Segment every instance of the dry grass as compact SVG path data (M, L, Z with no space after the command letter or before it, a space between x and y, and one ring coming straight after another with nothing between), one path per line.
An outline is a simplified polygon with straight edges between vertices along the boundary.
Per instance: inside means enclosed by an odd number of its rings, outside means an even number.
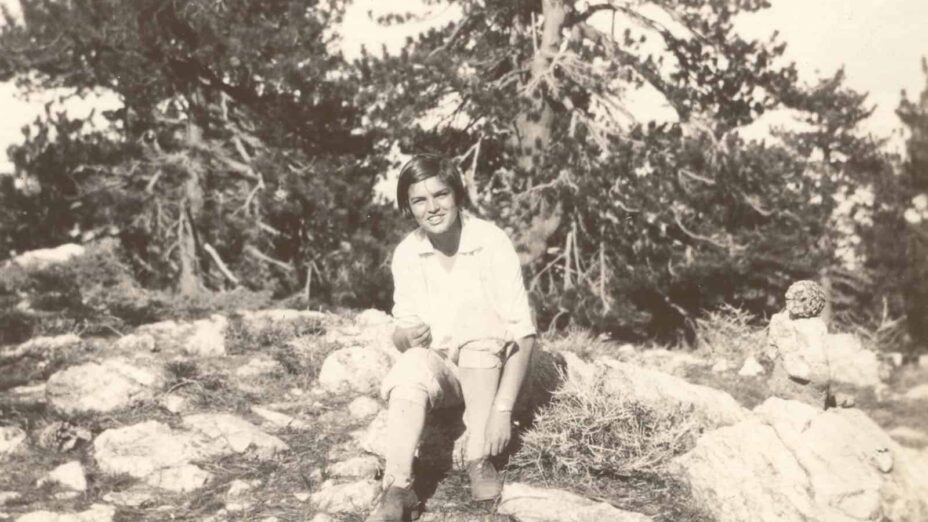
M623 509L645 513L659 520L707 520L694 504L685 487L666 472L666 465L674 456L682 454L692 447L700 430L698 422L685 409L656 410L607 389L601 376L589 382L567 381L555 394L553 401L536 415L534 425L522 436L522 446L510 461L510 477L527 482L572 490L585 496L608 502Z
M693 444L698 433L698 425L683 408L659 411L607 389L601 376L591 382L568 380L555 394L552 402L536 415L533 428L524 434L522 450L513 458L512 464L519 467L533 467L541 473L564 474L589 480L601 477L614 477L625 478L637 473L658 472L670 458L687 450Z

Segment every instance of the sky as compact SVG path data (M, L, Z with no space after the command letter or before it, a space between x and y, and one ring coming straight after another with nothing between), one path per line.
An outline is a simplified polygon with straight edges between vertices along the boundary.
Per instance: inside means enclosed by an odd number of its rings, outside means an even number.
M847 84L855 90L869 92L869 101L876 106L874 114L865 125L865 131L885 137L895 134L889 148L901 151L902 137L900 124L894 113L903 89L914 99L925 86L926 80L921 68L921 58L928 56L928 0L771 0L772 7L759 13L738 17L735 27L747 38L767 39L778 29L781 41L788 43L786 60L796 62L802 81L813 84L818 78L830 76L843 65L847 75ZM454 21L459 14L457 7L444 5L426 7L420 21L393 27L380 27L368 18L368 11L380 13L387 9L397 12L422 12L423 6L421 0L356 0L346 15L342 29L344 52L350 56L357 53L362 44L374 50L385 44L390 51L398 49L410 33ZM8 145L22 140L21 128L44 110L45 99L23 100L11 84L0 84L0 152L5 151ZM94 102L68 103L67 108L75 114L89 110ZM0 173L13 170L5 157L0 157ZM99 102L110 107L117 101L105 95ZM11 5L12 0L0 0L2 4ZM772 124L777 124L776 115L771 115Z

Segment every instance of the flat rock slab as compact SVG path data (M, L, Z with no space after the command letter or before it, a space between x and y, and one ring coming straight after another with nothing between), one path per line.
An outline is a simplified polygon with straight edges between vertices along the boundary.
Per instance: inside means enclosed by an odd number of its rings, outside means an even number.
M125 474L142 479L151 486L176 491L190 491L200 487L210 480L210 475L196 466L191 462L234 454L241 454L260 459L267 459L288 448L284 442L242 419L231 414L198 414L185 417L182 422L186 430L173 430L166 425L155 421L149 421L122 428L107 430L100 434L94 442L94 455L101 471L107 474Z
M499 514L510 515L520 522L577 522L600 521L629 522L650 522L651 518L643 514L622 510L604 502L597 502L563 490L542 488L520 483L509 483L504 486L497 510Z
M81 512L64 513L47 511L39 511L26 514L16 518L16 522L111 522L115 516L116 508L110 505L102 504L93 504L89 509Z
M794 520L865 521L877 520L912 521L928 519L928 476L910 461L903 449L861 411L854 409L833 409L822 411L800 402L772 398L755 409L755 416L736 425L719 429L702 436L694 449L673 462L673 469L689 482L695 498L720 521L790 521Z
M108 412L127 407L141 401L152 400L156 389L160 388L164 382L164 374L160 369L154 370L149 367L140 367L138 363L119 358L114 358L98 362L87 363L71 367L56 373L49 378L46 387L46 397L50 404L58 410L68 414L84 412Z
M689 383L675 376L615 361L604 361L603 365L607 368L605 379L606 388L619 394L657 409L680 405L692 407L695 415L711 427L733 425L747 418L750 412L739 405L731 395L719 390Z

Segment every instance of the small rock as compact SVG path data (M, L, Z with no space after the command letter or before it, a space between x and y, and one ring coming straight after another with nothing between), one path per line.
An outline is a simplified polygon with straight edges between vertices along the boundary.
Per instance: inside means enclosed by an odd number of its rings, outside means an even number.
M83 468L79 461L71 461L54 469L44 478L39 481L39 485L47 481L54 482L75 491L85 491L87 488L87 483Z
M763 367L754 356L749 356L745 361L738 373L739 376L748 377L753 377L762 375L765 373Z
M918 357L918 364L919 368L926 369L928 369L928 354L923 354Z
M309 522L336 522L336 519L326 513L317 513Z
M714 373L724 373L730 370L731 367L728 361L724 359L720 359L712 365L711 370Z
M379 459L373 456L360 456L332 464L327 468L328 474L334 477L349 478L374 478L380 469Z
M365 396L360 396L352 401L348 406L349 412L352 418L359 420L363 420L372 417L378 413L381 409L380 403L371 397Z
M21 386L10 389L8 393L14 397L19 401L28 402L44 402L46 399L46 382L33 385Z
M310 499L311 494L308 492L297 492L292 495L299 501L301 502L305 502Z
M289 428L301 430L307 429L311 427L310 423L282 413L266 408L258 406L251 406L251 412L260 417L268 424L275 429L285 429Z
M928 400L928 384L921 384L910 389L902 396L907 400Z
M510 515L518 520L541 522L574 522L601 521L630 522L650 522L651 518L642 514L622 510L604 502L597 502L563 490L539 488L519 483L509 483L504 486L497 510L501 514Z
M881 448L877 449L873 458L875 463L882 473L889 473L893 470L894 464L894 458L892 452L887 448Z
M149 503L154 500L154 496L150 489L136 487L123 491L115 492L117 491L109 492L101 498L107 502L121 506L130 507L139 507Z
M249 491L260 485L260 481L254 480L250 481L240 480L235 480L230 483L225 498L232 499L238 498Z
M171 393L161 397L159 401L160 406L171 413L178 414L184 413L190 411L191 407L190 402L187 398L181 395Z
M102 504L92 504L89 510L73 513L59 513L47 511L39 511L26 514L17 518L15 522L111 522L115 516L116 510L113 506Z
M17 492L11 491L4 491L0 493L0 506L4 506L8 504L12 503L21 498L21 494Z
M157 349L155 338L151 335L142 333L144 334L131 334L123 336L114 343L114 348L120 351L130 352L155 352Z
M391 364L389 356L378 350L359 347L350 347L337 350L326 357L322 365L319 376L320 388L330 393L343 393L372 394L378 390L383 379L389 371Z
M17 427L10 426L6 427L0 427L0 457L11 454L23 448L27 435L25 431Z
M144 479L147 484L153 487L163 489L180 493L191 492L204 487L212 478L212 474L192 464L181 465L157 470L145 476Z
M380 492L381 487L379 482L371 480L364 480L356 482L336 485L328 482L323 484L322 488L311 496L311 502L319 509L331 513L348 513L364 511L368 510Z
M53 265L65 264L74 258L85 254L85 247L81 245L72 243L59 245L55 247L32 250L21 254L13 258L10 262L28 270L41 270Z
M228 326L228 320L222 315L214 314L208 319L199 320L192 323L193 329L193 333L186 341L183 346L185 354L206 357L221 356L226 354L226 344L225 339Z

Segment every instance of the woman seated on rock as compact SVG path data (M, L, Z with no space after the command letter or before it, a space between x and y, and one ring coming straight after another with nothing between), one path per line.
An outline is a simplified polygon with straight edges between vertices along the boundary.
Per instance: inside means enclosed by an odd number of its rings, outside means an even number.
M465 454L473 499L490 500L501 494L502 479L489 458L505 451L511 436L513 406L525 379L535 340L535 332L518 258L510 239L501 229L464 211L468 201L460 173L452 161L439 155L423 154L413 157L401 170L397 188L397 203L404 215L412 215L418 225L395 249L391 267L395 285L393 316L397 322L392 341L402 354L383 382L381 392L388 404L388 437L383 496L367 521L398 521L418 518L420 502L412 487L413 459L429 410L464 403L467 432Z

